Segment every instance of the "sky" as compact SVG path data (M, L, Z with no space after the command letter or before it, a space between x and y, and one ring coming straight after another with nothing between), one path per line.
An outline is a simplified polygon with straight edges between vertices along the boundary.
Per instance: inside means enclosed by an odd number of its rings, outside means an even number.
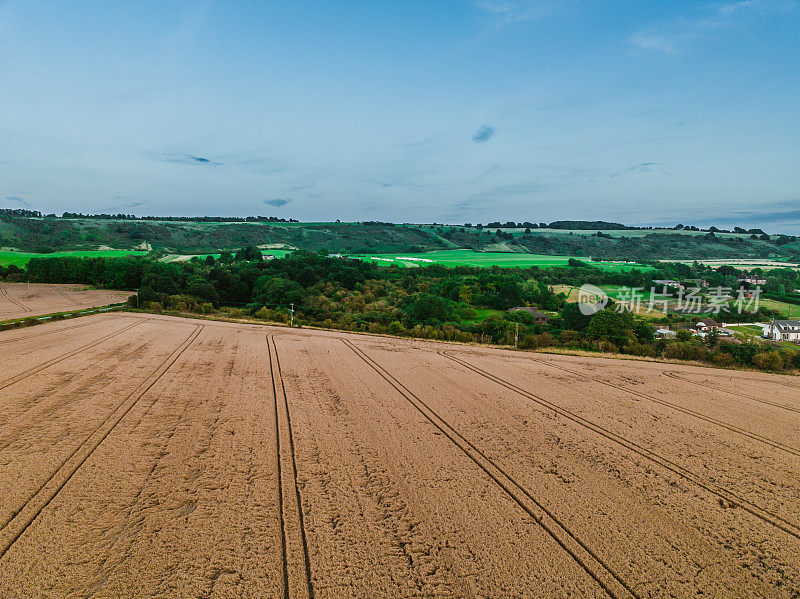
M356 220L454 223L500 221L607 220L654 226L677 224L759 227L775 232L800 233L800 2L793 0L670 1L622 0L379 0L256 2L189 1L111 2L0 0L0 206L55 212L121 212L142 215L272 215L305 221Z

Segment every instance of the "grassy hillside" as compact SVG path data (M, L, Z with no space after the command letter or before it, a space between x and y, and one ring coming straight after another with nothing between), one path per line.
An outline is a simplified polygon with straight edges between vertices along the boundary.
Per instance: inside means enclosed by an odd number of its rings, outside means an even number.
M134 249L146 244L154 249L176 254L207 253L247 246L271 246L314 250L325 248L333 252L413 252L448 248L448 244L434 234L412 227L396 227L390 224L328 223L195 222L34 218L1 216L0 221L0 247L32 252L67 251L99 249L103 246L116 249Z
M398 255L443 250L473 250L477 252L575 257L627 261L670 260L751 259L800 262L800 240L777 235L767 239L753 239L747 234L722 233L710 234L696 231L648 230L605 230L539 228L528 231L520 228L480 229L472 227L378 223L285 223L263 222L203 222L183 220L133 220L90 218L64 218L34 217L0 214L0 248L28 252L153 249L163 253L176 255L216 253L252 245L266 250L323 249L336 253L375 255L379 254Z

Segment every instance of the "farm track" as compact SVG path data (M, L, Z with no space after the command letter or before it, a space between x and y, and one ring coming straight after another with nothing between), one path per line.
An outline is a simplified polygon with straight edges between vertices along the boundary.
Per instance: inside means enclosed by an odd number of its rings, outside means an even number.
M512 391L539 405L555 412L575 423L645 458L731 505L740 507L757 518L800 540L800 526L780 516L745 499L732 491L702 481L699 476L656 452L648 449L602 426L588 420L508 381L460 359L439 350L440 355L487 379Z
M119 330L109 334L99 339L92 341L66 353L60 356L47 361L21 373L0 382L0 391L31 376L45 369L84 351L125 332L142 323L140 322L135 322Z
M590 379L594 382L641 398L654 403L665 406L743 436L767 445L795 456L800 457L800 450L739 427L676 404L620 385L597 379ZM537 358L530 358L535 362L545 365L582 378L589 378L586 374Z
M800 408L795 407L773 402L738 392L725 389L708 384L695 381L679 375L673 372L662 372L665 376L724 393L734 395L760 403L800 414ZM797 390L798 386L792 386L781 381L771 381L778 384L789 386Z
M280 523L283 577L285 598L303 597L313 599L314 595L308 547L304 523L301 497L298 485L296 459L290 412L276 344L273 335L268 335L267 346L274 403L277 458L278 502ZM290 572L290 564L296 565L301 564L302 573ZM301 559L296 559L297 547L299 543ZM287 489L287 477L291 482L291 490ZM278 389L284 401L278 401ZM283 474L283 469L288 469L289 477ZM281 443L282 435L289 443ZM296 580L299 589L292 587ZM285 454L288 449L288 458Z
M161 378L193 342L203 329L204 325L198 325L184 342L165 359L152 375L123 400L60 465L40 486L36 491L14 514L8 521L0 524L0 561L19 539L100 445L138 402Z
M349 340L342 339L343 343L386 381L450 441L455 445L499 486L570 555L593 580L611 597L639 597L630 585L623 579L556 516L482 451L462 435L415 394Z

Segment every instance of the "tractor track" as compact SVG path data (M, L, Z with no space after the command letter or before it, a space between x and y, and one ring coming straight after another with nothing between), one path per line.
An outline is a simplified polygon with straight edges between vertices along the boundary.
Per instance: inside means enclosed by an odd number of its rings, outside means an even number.
M618 390L667 407L725 429L798 457L800 457L800 449L792 447L733 425L662 399L659 399L647 394L609 382L595 379L589 380ZM531 357L532 361L584 378L590 378L585 374L548 361Z
M65 458L54 472L48 477L22 506L4 523L0 527L0 561L71 479L78 470L147 392L156 384L200 334L205 325L197 325L194 330L181 345L168 356L147 380L142 383L124 399L117 406L70 455ZM70 466L70 461L77 456L77 460ZM60 472L62 476L60 481L56 480ZM47 489L52 481L51 489ZM83 455L78 455L81 450Z
M5 299L16 305L21 308L25 312L31 312L32 310L28 307L20 302L12 298L8 294L7 290L4 285L0 284L0 297Z
M56 290L59 295L60 295L72 303L75 304L80 307L82 303L66 294L61 288L57 288Z
M672 372L663 372L662 374L668 377L686 382L720 392L745 398L753 401L800 414L800 408L798 408L777 403L745 394L720 388L709 384L697 382ZM792 386L780 381L772 381L780 385ZM796 389L798 387L792 387Z
M553 513L541 503L524 487L470 441L467 439L415 394L353 343L346 339L340 338L344 344L386 381L426 419L473 462L538 524L562 549L568 553L589 576L612 598L631 597L639 597L630 585L607 564Z
M10 339L6 339L0 340L0 346L22 341L23 342L31 339L49 335L55 335L63 331L67 331L100 323L97 321L93 321L61 328L56 330L52 330L24 335Z
M290 412L276 344L273 335L267 335L267 346L274 403L275 417L274 430L276 438L279 524L281 532L283 595L285 599L297 596L304 596L310 599L314 598L310 561L300 492L298 482L296 459ZM290 492L298 527L299 531L299 544L302 548L303 576L290 577L290 557L289 540L292 534L286 522L292 517L290 513L287 518L287 512L291 509L284 500L284 494ZM293 492L287 489L287 481L282 472L284 459L287 463L292 483ZM288 458L281 448L281 428L288 439ZM302 579L302 589L297 589L292 594L291 578ZM278 399L278 387L284 397L281 403ZM279 403L282 404L283 414L279 408ZM273 367L273 354L275 362Z
M120 330L109 334L101 338L83 345L60 356L47 361L19 374L4 380L0 382L0 391L47 368L71 357L85 350L95 346L132 328L143 323L139 322L135 322L124 327Z
M514 392L539 405L557 413L583 427L647 459L720 499L727 501L730 505L739 507L759 519L800 540L800 526L766 509L756 505L729 490L703 482L699 476L663 456L557 405L467 362L439 350L440 355Z

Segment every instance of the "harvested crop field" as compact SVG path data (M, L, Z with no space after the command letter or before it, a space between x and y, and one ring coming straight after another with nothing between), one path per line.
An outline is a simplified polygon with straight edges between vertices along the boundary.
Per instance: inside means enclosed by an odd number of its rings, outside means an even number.
M80 285L39 284L15 283L0 283L0 321L30 317L74 310L82 310L124 302L131 294L130 292L109 290L92 290Z
M537 354L369 336L115 313L0 333L0 597L80 596L283 597L796 597L800 595L800 393L794 378L654 363Z

